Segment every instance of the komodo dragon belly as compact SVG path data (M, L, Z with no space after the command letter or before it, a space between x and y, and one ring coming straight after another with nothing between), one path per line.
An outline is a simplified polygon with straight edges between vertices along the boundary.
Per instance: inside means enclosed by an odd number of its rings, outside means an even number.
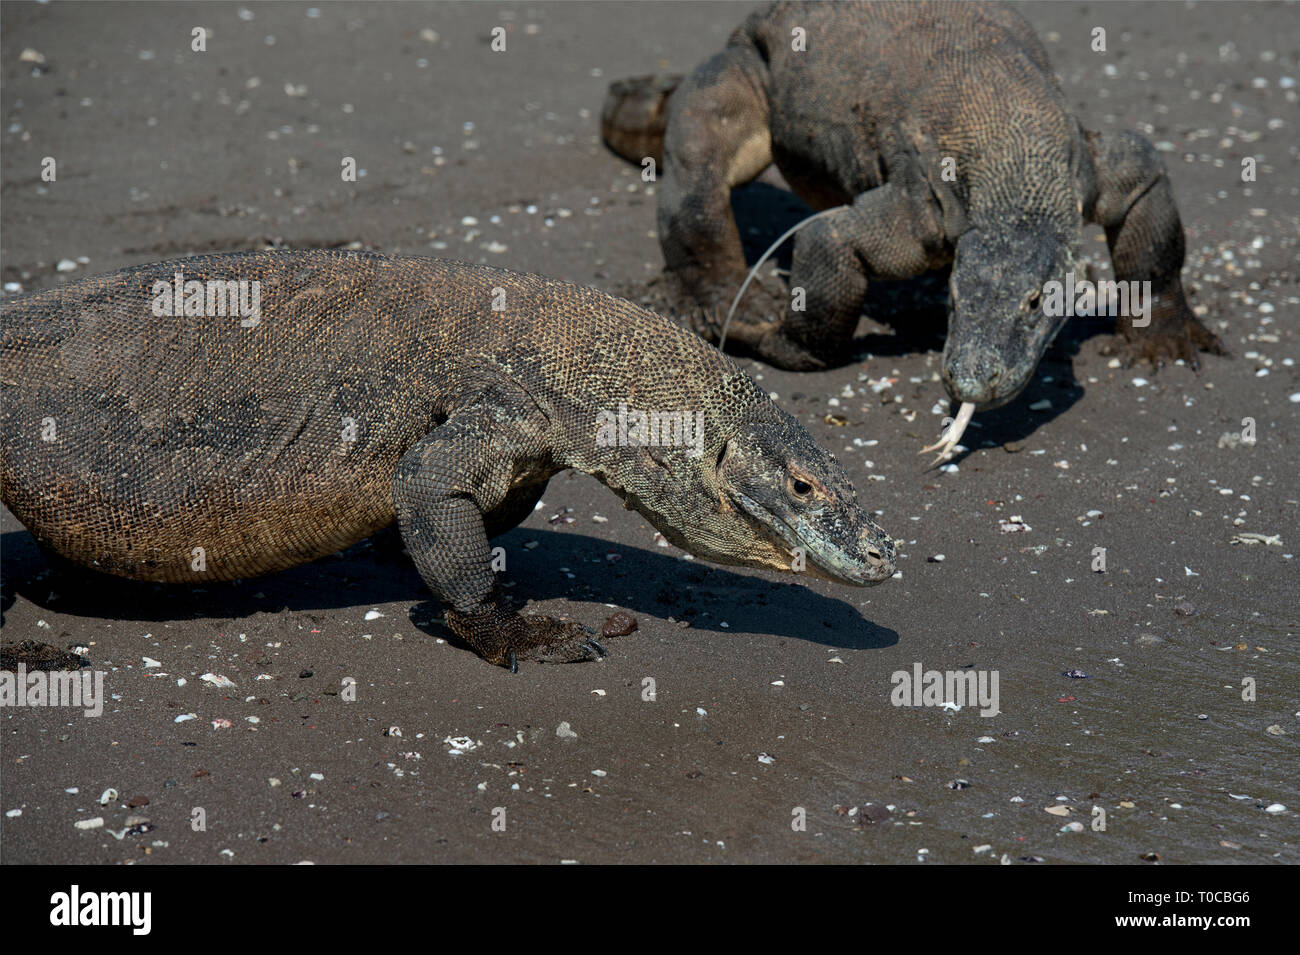
M406 413L409 384L373 367L347 369L347 329L330 328L331 350L317 341L241 335L235 320L157 321L117 302L47 314L6 314L0 358L0 480L4 501L42 546L76 563L128 578L169 582L193 582L255 576L310 561L355 543L395 520L391 479L396 462L428 425L425 416Z
M130 396L74 392L78 397L38 395L4 413L4 445L0 472L6 504L42 545L75 562L121 576L153 581L190 582L247 577L280 570L333 553L381 529L394 519L391 479L399 448L363 469L343 455L349 427L333 407L326 412L309 395L295 408L284 408L287 397L246 394L218 409L188 410L179 394L170 407L133 402Z

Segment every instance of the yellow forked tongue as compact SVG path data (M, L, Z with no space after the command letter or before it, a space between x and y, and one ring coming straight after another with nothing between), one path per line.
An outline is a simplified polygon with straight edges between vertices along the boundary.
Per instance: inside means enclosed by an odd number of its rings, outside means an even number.
M953 422L936 443L923 449L918 453L923 454L938 450L938 455L931 467L951 457L953 450L960 440L975 411L975 405L971 402L963 402Z

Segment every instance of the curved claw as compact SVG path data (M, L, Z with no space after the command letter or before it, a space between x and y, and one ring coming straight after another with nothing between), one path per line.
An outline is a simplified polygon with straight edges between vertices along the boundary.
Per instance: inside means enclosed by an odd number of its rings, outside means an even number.
M923 448L919 453L924 454L934 451L938 451L938 455L931 465L932 467L950 458L973 416L975 409L974 403L968 402L963 402L960 407L958 413L949 427L935 444Z
M595 655L597 659L602 659L609 655L608 650L601 644L593 639L588 639L581 644L582 647Z

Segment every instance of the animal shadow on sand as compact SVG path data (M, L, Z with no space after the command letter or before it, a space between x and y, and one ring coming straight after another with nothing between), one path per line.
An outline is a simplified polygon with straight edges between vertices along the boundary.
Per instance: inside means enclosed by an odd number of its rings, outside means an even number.
M507 569L501 580L515 605L558 598L617 604L639 615L687 621L693 629L724 633L767 633L845 649L876 649L897 643L898 633L869 621L852 603L864 591L844 587L844 599L823 595L796 581L779 581L566 531L521 526L495 539L492 544L506 549ZM318 614L348 608L368 608L392 602L411 602L411 618L421 630L460 645L441 622L441 607L431 597L402 546L394 526L331 557L264 577L194 586L144 583L115 578L58 562L52 567L26 531L6 533L0 540L4 556L0 571L0 611L8 613L19 593L38 607L52 612L120 620L149 621L247 617L261 613L300 613L315 621ZM75 636L54 630L41 639L67 643ZM583 612L579 621L598 629L603 621Z

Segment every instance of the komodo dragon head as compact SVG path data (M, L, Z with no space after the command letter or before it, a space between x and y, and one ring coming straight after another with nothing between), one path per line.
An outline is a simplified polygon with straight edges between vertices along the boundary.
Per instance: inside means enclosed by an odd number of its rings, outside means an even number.
M706 435L704 454L694 457L675 455L659 463L675 473L671 481L656 482L652 491L628 502L647 517L672 544L715 563L799 572L846 585L867 586L888 579L895 571L895 543L859 505L855 491L843 468L789 415L765 399L741 411L715 435Z
M1038 363L1066 320L1066 316L1044 314L1044 284L1061 280L1073 266L1073 242L1049 227L996 230L973 228L957 240L950 282L951 309L943 358L942 379L954 404L971 404L978 411L996 408L1013 400L1032 378Z

